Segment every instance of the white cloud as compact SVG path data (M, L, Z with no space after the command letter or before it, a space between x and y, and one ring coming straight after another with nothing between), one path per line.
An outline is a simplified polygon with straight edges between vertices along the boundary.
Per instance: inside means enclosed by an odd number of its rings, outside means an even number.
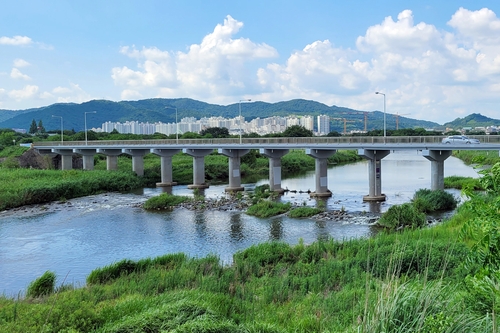
M32 65L28 62L22 59L15 59L13 63L14 67L20 68L29 66Z
M28 45L32 43L32 42L31 38L24 36L17 36L11 37L13 38L2 36L4 37L0 37L0 45L12 45L16 46L23 45Z
M121 95L121 99L124 100L131 100L140 99L143 97L141 93L137 91L130 89L126 89L122 91Z
M13 68L11 71L10 77L14 79L31 80L31 79L28 75L22 74L20 70L16 68Z
M70 102L80 103L88 101L92 99L92 96L82 89L79 85L74 83L70 83L68 87L57 87L53 89L51 94L56 98L57 102L63 103Z
M143 96L141 94L153 94L164 97L183 95L201 99L209 100L215 96L225 96L235 94L240 96L247 86L251 84L248 80L250 74L246 68L246 64L255 60L276 57L277 53L275 49L266 44L258 44L244 38L234 39L233 36L239 32L244 24L227 15L223 25L219 24L215 27L213 32L204 37L201 43L191 45L187 52L172 53L153 48L136 49L135 46L122 48L120 52L138 61L137 69L132 69L128 67L116 67L112 69L112 77L116 85L125 87L121 97Z
M405 54L419 52L423 52L430 48L433 48L440 44L441 35L434 26L423 23L414 24L413 15L411 10L404 10L398 15L398 19L395 23L391 17L386 17L382 24L376 25L368 28L365 35L358 37L356 44L359 50L365 52L375 52L379 53L388 52L401 54Z
M16 90L12 90L8 92L8 96L13 99L17 101L20 101L33 98L36 97L39 89L39 87L35 85L28 85L23 88L24 89Z

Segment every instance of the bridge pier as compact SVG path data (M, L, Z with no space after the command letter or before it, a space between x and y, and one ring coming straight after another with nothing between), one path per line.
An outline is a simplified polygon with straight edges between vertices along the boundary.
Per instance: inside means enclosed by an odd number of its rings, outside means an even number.
M78 148L74 150L74 152L80 155L82 155L83 163L83 169L86 170L94 170L94 157L96 153L96 149L95 149Z
M180 149L152 149L151 152L156 155L160 156L161 160L161 182L156 184L157 187L170 187L178 184L177 182L173 182L172 171L172 156L182 151Z
M328 168L328 158L337 152L337 150L329 149L328 150L322 149L306 149L306 154L314 158L315 158L315 180L316 190L309 195L312 197L332 197L332 192L328 188L328 174L327 176Z
M431 162L431 190L444 190L444 162L447 158L451 156L452 152L451 150L423 150L422 155Z
M218 149L219 153L229 158L229 183L225 190L227 192L242 191L245 189L241 185L241 174L240 170L241 160L241 156L245 155L245 154L249 153L250 149Z
M369 160L369 194L363 197L363 201L386 201L386 195L381 192L381 160L389 154L391 150L378 150L362 149L358 149L358 155L359 155Z
M59 148L51 150L55 153L60 155L61 157L61 170L70 170L72 169L73 161L73 149L68 149Z
M105 155L106 157L107 170L109 171L114 170L118 170L118 156L122 154L122 149L115 149L101 148L97 150L97 152Z
M191 189L197 189L195 188L202 189L210 187L205 182L205 172L204 157L209 154L213 152L213 149L195 149L183 148L183 152L193 157L193 184L187 186Z
M273 149L261 148L260 153L269 158L269 171L270 191L274 191L280 193L284 193L284 189L281 188L281 158L289 152L289 149Z
M132 156L132 170L139 176L144 176L144 162L143 158L146 154L150 153L150 149L123 149L123 153L127 154Z

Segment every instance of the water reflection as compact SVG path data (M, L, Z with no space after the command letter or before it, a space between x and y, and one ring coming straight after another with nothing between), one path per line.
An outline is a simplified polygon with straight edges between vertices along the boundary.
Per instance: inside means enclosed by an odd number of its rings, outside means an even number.
M230 235L231 239L233 242L237 242L243 239L244 238L243 229L243 225L241 217L241 214L231 214L230 217Z
M327 240L331 237L330 236L328 232L327 225L326 221L322 220L316 220L315 223L317 235L317 239L320 240Z
M283 223L282 219L284 219L280 216L276 217L275 217L270 220L269 231L269 240L282 240L283 238Z

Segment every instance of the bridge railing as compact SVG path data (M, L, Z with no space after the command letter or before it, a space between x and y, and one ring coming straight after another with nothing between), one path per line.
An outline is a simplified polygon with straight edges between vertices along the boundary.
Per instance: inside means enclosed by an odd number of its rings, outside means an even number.
M371 137L360 136L358 137L281 137L259 138L242 138L241 143L254 145L263 144L336 144L381 144L385 143L390 144L432 143L439 144L445 136L391 136L383 137L379 136ZM114 145L118 146L149 145L177 145L181 146L206 144L211 145L240 144L240 138L202 138L198 139L189 139L141 140L114 140L110 141L106 140L88 141L86 143L83 141L51 141L35 142L34 145L38 147L49 146L109 146ZM494 135L483 135L479 136L471 136L471 138L476 138L485 143L500 143L500 136Z

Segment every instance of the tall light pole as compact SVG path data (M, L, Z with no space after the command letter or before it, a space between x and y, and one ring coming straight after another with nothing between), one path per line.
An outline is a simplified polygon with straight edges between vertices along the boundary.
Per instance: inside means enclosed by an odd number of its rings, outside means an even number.
M176 142L178 145L178 131L179 133L178 126L178 119L177 117L178 113L177 108L167 106L167 107L164 108L168 109L175 109L176 115L175 121L176 123Z
M385 144L386 134L386 97L385 93L379 92L375 92L375 94L378 94L383 95L384 101L384 113L383 126L383 130L384 142Z
M61 146L63 143L63 118L62 116L52 115L53 118L60 118L61 120L60 119L61 125Z
M241 123L242 119L241 108L241 102L244 101L251 101L251 99L242 99L244 100L239 100L239 132L240 144L242 144L242 128Z
M96 111L89 111L91 112L85 112L84 114L85 118L84 116L85 122L85 145L87 145L87 119L86 121L87 117L87 114L90 113L94 113L95 115Z

